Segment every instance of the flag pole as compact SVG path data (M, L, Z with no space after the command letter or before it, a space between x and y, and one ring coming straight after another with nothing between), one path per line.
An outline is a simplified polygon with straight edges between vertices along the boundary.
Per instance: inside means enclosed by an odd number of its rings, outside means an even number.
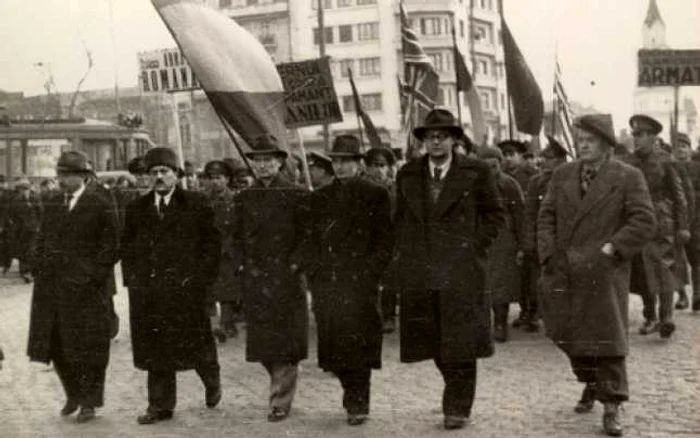
M504 67L504 71L506 76L506 92L507 104L508 120L509 140L513 140L513 127L511 102L511 98L510 89L508 85L508 69ZM498 0L499 12L501 19L501 31L502 33L505 21L505 14L504 9L503 0ZM473 0L472 1L472 7L473 5Z
M317 0L318 13L317 16L318 25L319 43L319 52L320 58L324 58L326 56L325 45L325 35L324 12L324 0ZM328 123L324 120L322 127L324 147L324 150L329 151L330 149L330 145L329 136L330 138Z
M362 126L360 115L360 108L355 105L355 110L358 128L360 142L361 150L364 152L365 149ZM354 84L354 77L351 68L348 68L348 73L351 83ZM353 98L354 100L356 94L358 104L360 99L359 93L354 93ZM354 91L357 91L355 86L353 87Z
M299 143L299 148L301 152L301 157L304 177L307 185L307 188L311 191L313 191L313 187L310 176L310 173L307 160L305 147L304 144L304 140L300 129L297 129L296 131L298 138Z
M461 128L463 126L462 113L460 94L460 87L459 80L457 72L458 71L457 62L456 52L459 50L457 44L455 26L455 17L453 13L452 18L451 29L453 44L453 60L455 75L455 87L457 104L458 116L459 123Z
M221 114L214 108L216 113L218 117L228 134L240 156L243 161L255 179L259 181L259 179L250 162L243 152L243 151L239 143L236 139L232 129L228 124Z

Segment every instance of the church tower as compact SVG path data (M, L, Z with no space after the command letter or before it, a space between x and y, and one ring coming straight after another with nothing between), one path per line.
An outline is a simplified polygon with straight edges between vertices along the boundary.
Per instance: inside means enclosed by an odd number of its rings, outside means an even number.
M666 29L665 24L660 14L656 0L650 0L645 20L642 28L643 42L643 49L668 49L666 42Z

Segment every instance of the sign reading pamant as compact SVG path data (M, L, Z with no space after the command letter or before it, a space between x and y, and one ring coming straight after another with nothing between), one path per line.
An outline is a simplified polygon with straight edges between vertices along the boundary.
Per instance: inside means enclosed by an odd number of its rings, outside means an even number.
M153 93L182 90L187 90L200 87L198 82L187 62L178 48L172 49L165 49L139 53L140 78L139 79L141 90L145 93Z
M638 53L638 85L643 87L652 86L695 86L700 85L700 50L640 50Z
M333 79L330 70L329 57L305 61L278 64L277 68L283 83L285 91L285 102L287 110L285 123L288 128L292 128L338 122L343 121L342 114L334 87Z

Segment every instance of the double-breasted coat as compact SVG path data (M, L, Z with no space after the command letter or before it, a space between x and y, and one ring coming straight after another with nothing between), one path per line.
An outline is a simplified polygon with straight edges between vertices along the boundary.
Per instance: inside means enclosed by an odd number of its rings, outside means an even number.
M628 298L630 275L630 259L641 250L654 236L656 225L654 210L644 177L638 170L616 160L603 163L585 196L581 196L581 162L567 163L557 168L552 175L548 191L539 213L537 238L540 260L543 265L540 292L540 307L548 336L558 347L571 356L625 356L628 351ZM615 257L606 256L601 250L605 243L611 243L615 250Z
M122 267L129 291L132 348L135 366L140 369L178 371L192 369L215 350L215 342L212 336L208 311L210 300L208 293L217 275L220 255L220 235L214 224L214 214L209 202L203 194L178 188L175 190L161 220L155 205L155 193L151 192L131 202L126 208L125 223L122 239Z
M109 302L111 297L105 290L104 286L118 258L118 227L109 202L92 190L86 188L71 211L67 210L62 193L57 193L46 200L38 239L34 289L31 310L28 349L30 360L48 363L51 359L50 355L52 330L57 328L64 357L67 362L106 366L109 358L111 313Z
M503 210L499 202L495 182L485 162L455 154L451 165L444 178L443 186L435 203L430 196L428 157L406 164L397 174L397 209L394 222L396 241L396 273L400 296L400 322L401 362L414 362L439 357L445 364L458 363L492 355L494 350L491 315L491 300L485 290L487 249L504 223ZM433 307L432 291L439 291L439 303ZM439 317L439 333L435 319Z
M523 194L519 184L514 178L504 173L499 173L495 180L499 196L499 201L503 207L505 222L504 226L500 228L498 233L488 250L487 290L491 295L493 304L506 304L519 300L521 278L520 267L517 263L517 252L523 249L524 215L524 203Z
M295 363L306 358L308 353L308 308L306 292L301 285L300 274L291 270L291 255L304 238L304 214L308 209L307 192L278 175L267 188L258 181L238 194L235 199L237 209L233 232L233 268L242 276L244 312L247 324L246 357L249 362L274 362Z
M311 279L311 288L318 333L318 354L319 366L326 370L377 368L381 366L382 329L379 301L379 283L386 268L392 257L393 245L389 194L385 188L360 178L353 178L346 181L337 180L312 194L307 240L299 248L294 258Z

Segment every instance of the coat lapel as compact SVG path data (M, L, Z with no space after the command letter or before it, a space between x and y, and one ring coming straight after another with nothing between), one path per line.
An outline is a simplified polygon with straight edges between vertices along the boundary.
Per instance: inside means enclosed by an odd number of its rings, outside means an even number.
M330 199L327 205L331 208L330 217L330 221L322 232L322 239L332 245L334 245L344 237L348 235L348 231L352 226L360 209L356 206L357 200L352 191L352 180L345 183L335 180L334 183L335 199Z
M186 209L186 200L182 191L178 186L174 192L169 204L164 213L161 225L161 231L165 231L174 225L180 218L184 209ZM155 209L155 203L152 204L154 211Z
M569 204L578 211L579 205L582 201L581 196L581 186L580 179L581 167L582 165L580 161L575 163L572 172L568 176L565 182L563 189L568 199Z
M470 187L469 180L471 173L467 170L468 166L459 155L455 155L452 164L445 177L443 188L436 202L434 210L434 216L439 218L449 210L450 206L457 202L464 196L468 196ZM476 173L472 176L476 178Z
M427 159L422 159L405 165L403 169L404 175L401 186L398 189L402 191L403 196L410 210L412 210L422 223L425 219L424 190L424 168L427 164Z
M617 187L618 183L615 178L615 173L611 167L609 162L605 162L599 170L597 175L583 198L578 206L573 222L572 230L579 221L595 207L601 203L607 195ZM580 172L575 175L578 181ZM580 164L578 168L580 171Z

